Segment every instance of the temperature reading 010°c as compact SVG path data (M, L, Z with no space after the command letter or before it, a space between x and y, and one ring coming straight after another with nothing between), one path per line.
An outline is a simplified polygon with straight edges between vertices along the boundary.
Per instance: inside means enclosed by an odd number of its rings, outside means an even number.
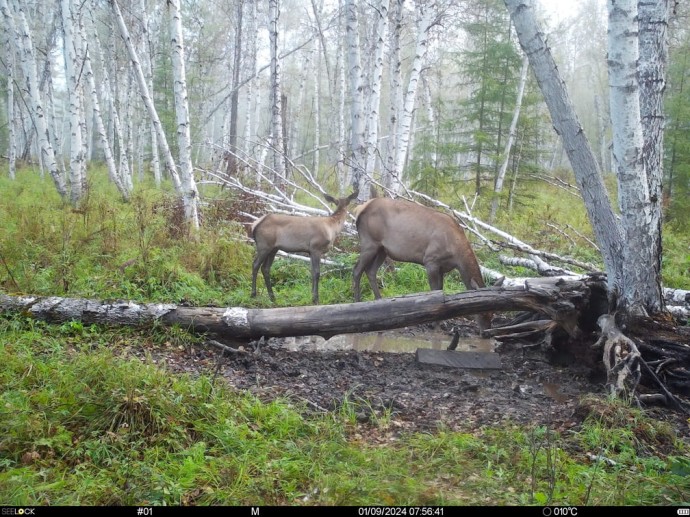
M545 517L577 517L578 513L578 507L544 507L542 512Z

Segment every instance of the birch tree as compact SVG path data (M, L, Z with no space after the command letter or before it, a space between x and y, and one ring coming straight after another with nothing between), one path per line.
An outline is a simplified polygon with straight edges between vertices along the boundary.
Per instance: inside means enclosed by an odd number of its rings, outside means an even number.
M373 178L378 152L378 135L380 104L383 69L383 54L388 26L388 16L389 0L381 0L375 8L377 22L376 27L373 66L370 89L369 104L367 111L367 124L366 133L367 137L366 148L367 153L365 170L366 178ZM367 199L369 194L368 184L361 189L363 199Z
M96 131L102 147L110 179L118 190L124 201L129 201L131 193L131 184L123 180L116 165L111 145L103 119L101 108L101 104L92 67L90 54L87 46L83 49L84 53L84 74L87 81L94 113Z
M270 61L271 78L270 82L271 92L271 132L272 136L271 143L274 155L274 169L277 176L281 178L285 176L285 163L282 155L284 147L283 138L282 104L281 77L281 67L278 53L279 43L278 24L280 13L280 9L279 0L269 0L269 27Z
M86 164L84 148L82 137L85 117L81 112L81 103L80 99L82 87L80 54L77 50L80 46L77 41L78 35L75 31L75 26L78 26L77 16L70 0L61 0L60 4L62 19L64 51L65 74L67 85L70 137L70 199L72 204L76 205L82 197L82 185L86 170Z
M24 5L20 2L15 6L19 24L15 24L14 17L8 5L7 0L0 0L0 6L6 25L14 36L14 40L19 54L23 78L19 83L21 91L27 100L32 128L32 132L36 135L40 152L39 161L48 169L58 193L63 201L68 201L67 185L63 172L59 169L47 122L47 114L40 94L36 60L30 31L26 18Z
M142 36L146 50L144 58L144 68L146 81L150 94L154 96L153 81L153 68L152 57L154 54L154 44L152 36L155 23L152 18L146 5L146 0L141 0L142 28ZM158 145L158 135L154 122L150 120L151 168L156 186L160 187L161 181L160 159Z
M399 122L403 107L404 98L402 84L401 47L400 41L403 19L403 0L393 0L391 16L392 21L389 33L389 95L387 160L382 183L387 188L394 192L400 192L402 179L396 172L396 154Z
M177 137L179 152L180 180L181 184L180 191L185 209L185 218L195 231L199 229L198 202L198 193L193 174L191 151L190 120L189 115L183 36L179 0L168 0L168 6L170 17L170 23L174 90Z
M365 129L363 87L363 71L361 63L357 6L354 0L345 0L346 29L348 56L348 63L350 86L350 127L350 146L348 174L346 184L350 184L364 195L369 189L360 183L367 177L364 175L366 155L364 136Z
M664 302L654 296L659 291L660 275L650 273L661 249L651 250L651 241L646 235L660 231L650 226L653 222L648 176L642 156L643 140L636 67L638 56L637 2L633 0L609 0L609 67L615 167L618 179L621 222L617 221L608 196L597 161L575 114L567 92L535 18L532 6L524 0L505 0L524 51L529 57L531 65L550 111L555 129L562 137L605 263L610 295L618 298L620 314L626 316L658 312ZM662 16L656 25L664 25L668 22ZM654 59L659 59L663 53L656 52Z
M8 133L8 174L10 179L15 179L16 175L16 156L17 146L15 129L14 92L14 74L15 50L12 41L14 36L7 26L4 31L6 59L7 109Z
M417 36L415 53L409 79L400 121L397 130L395 156L393 174L397 181L393 186L394 192L399 192L402 185L401 181L409 145L412 121L419 80L426 53L428 40L428 33L434 19L434 11L427 5L417 5Z
M664 102L668 54L668 38L667 31L670 14L669 0L639 0L638 5L640 59L638 68L640 92L640 114L643 136L643 146L642 155L644 168L647 174L647 186L649 193L650 228L649 239L651 266L646 273L645 288L642 298L644 306L654 312L663 310L661 285L658 280L661 276L662 240L662 199L664 132L665 127Z
M505 177L510 159L511 150L516 137L517 124L519 119L523 97L529 69L529 60L527 56L523 56L520 75L520 79L514 112L509 131L509 134L503 154L504 158L495 182L494 193L494 198L492 202L489 222L493 222L496 215Z

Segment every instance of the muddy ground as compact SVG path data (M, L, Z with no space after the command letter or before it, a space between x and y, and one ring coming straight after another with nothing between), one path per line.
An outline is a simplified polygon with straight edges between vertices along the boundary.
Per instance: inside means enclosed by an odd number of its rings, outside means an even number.
M497 344L493 350L500 355L501 368L491 370L472 370L418 363L414 352L359 351L307 340L301 345L285 339L270 339L256 353L253 343L249 343L237 352L223 355L213 347L186 348L175 346L159 349L153 359L174 371L196 374L203 372L222 377L235 389L248 391L265 401L287 399L306 412L322 412L340 410L345 403L361 424L376 423L381 416L389 417L389 430L393 432L413 431L432 432L441 428L460 431L472 431L504 421L545 426L561 431L576 429L592 409L580 402L583 396L590 394L603 397L605 376L599 353L584 345L580 351L555 352L552 347L516 342ZM438 343L438 335L445 335L450 343L453 328L472 343L477 343L476 328L471 320L461 318L434 325L423 325L395 330L392 335L424 341L428 335L430 347L438 349L448 345ZM675 428L677 434L690 442L690 425L686 416L662 407L650 407L645 409L654 418L667 421Z

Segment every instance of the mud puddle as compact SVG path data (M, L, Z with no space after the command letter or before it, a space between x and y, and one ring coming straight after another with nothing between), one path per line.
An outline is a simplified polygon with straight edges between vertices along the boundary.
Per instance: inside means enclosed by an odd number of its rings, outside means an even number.
M402 335L398 332L371 332L366 333L338 335L326 340L319 336L309 336L286 338L274 341L288 350L294 352L309 351L342 351L351 350L361 352L413 353L419 348L439 350L445 350L450 343L452 336L442 332L431 332L422 336L408 335ZM456 350L461 351L482 352L493 353L496 345L494 339L484 339L477 337L461 337Z

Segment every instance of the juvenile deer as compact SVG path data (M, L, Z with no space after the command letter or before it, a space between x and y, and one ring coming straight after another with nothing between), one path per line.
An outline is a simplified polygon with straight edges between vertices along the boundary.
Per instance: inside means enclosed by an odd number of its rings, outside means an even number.
M260 267L270 299L275 302L270 277L270 268L279 249L286 252L305 252L309 254L311 263L312 289L312 300L315 305L319 303L318 285L320 276L320 259L329 250L338 234L342 231L347 215L347 208L350 202L358 196L358 190L340 200L324 193L324 199L337 206L331 216L312 217L276 214L268 214L255 221L251 227L251 233L256 245L256 254L252 267L252 297L256 297L256 279Z

